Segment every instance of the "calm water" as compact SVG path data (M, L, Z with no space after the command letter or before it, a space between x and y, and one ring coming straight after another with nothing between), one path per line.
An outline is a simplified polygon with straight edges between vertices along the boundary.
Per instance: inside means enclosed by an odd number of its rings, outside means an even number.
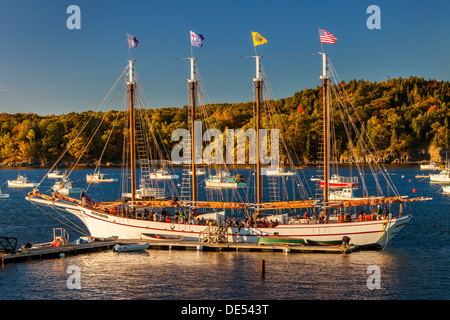
M387 170L395 173L392 178L400 193L411 196L423 196L432 197L433 201L408 204L404 213L413 213L413 219L393 240L384 251L354 253L349 255L317 254L257 253L169 251L148 250L142 253L125 253L119 254L108 251L70 257L5 265L0 271L0 300L7 300L139 300L347 300L446 300L450 298L449 282L450 274L449 227L450 195L442 194L441 185L414 177L420 172L418 166L398 167L390 166ZM19 172L27 175L29 179L39 181L46 171L41 169L1 169L0 174L0 186L3 193L9 193L11 198L0 202L0 236L17 237L19 247L27 242L37 243L52 241L52 227L65 227L69 233L72 241L81 235L68 227L69 222L53 211L44 212L23 199L30 189L8 188L5 180L15 178ZM81 289L67 289L68 266L79 266L81 277ZM380 289L368 290L368 266L378 266L381 273ZM119 183L110 183L91 191L92 199L107 193L113 199L119 195L115 189ZM73 172L71 179L82 187L87 169ZM262 280L259 273L261 259L266 260L266 275ZM41 192L48 191L54 181L50 180L40 187ZM104 169L105 173L118 177L120 169ZM315 168L307 168L304 175L308 177L315 174Z

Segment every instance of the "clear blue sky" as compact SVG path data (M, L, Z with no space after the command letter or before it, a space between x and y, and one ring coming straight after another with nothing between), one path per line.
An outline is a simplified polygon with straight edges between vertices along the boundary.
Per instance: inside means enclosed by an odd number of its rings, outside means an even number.
M253 98L251 78L255 75L254 59L209 59L205 58L248 56L255 54L250 31L258 31L269 43L257 47L258 54L264 56L263 61L275 99L292 96L296 91L320 85L321 60L319 56L301 57L287 57L291 55L315 53L321 50L317 27L328 30L339 39L336 45L323 45L342 80L361 79L380 81L390 78L415 76L446 81L450 80L450 65L448 61L450 50L449 26L450 0L413 1L359 0L348 1L252 0L140 0L117 1L113 0L65 0L13 1L0 0L0 28L1 32L0 69L0 112L17 113L59 114L94 109L112 85L125 66L129 57L125 34L127 32L136 36L142 45L131 51L151 108L180 107L188 104L186 80L189 76L188 61L138 61L150 59L172 59L190 56L189 30L203 34L205 41L202 48L194 48L194 56L201 58L197 62L211 103L249 101ZM70 30L66 27L67 7L74 4L81 8L81 30ZM369 30L366 25L368 5L379 5L381 12L381 29Z

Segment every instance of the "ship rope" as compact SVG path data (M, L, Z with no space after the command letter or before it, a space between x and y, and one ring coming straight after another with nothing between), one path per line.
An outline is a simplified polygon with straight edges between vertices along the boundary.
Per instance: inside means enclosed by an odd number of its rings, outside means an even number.
M74 222L68 218L58 211L55 207L51 206L48 207L50 207L59 215L71 223L71 225L68 224L62 220L59 219L52 215L48 212L33 202L31 201L32 204L37 208L53 219L59 222L63 225L75 231L85 235L89 237L90 234L84 230Z
M34 190L38 190L37 189L47 177L50 172L54 170L59 162L68 151L87 126L89 122L93 119L95 113L94 111L88 121L85 122L75 137L66 147L66 148L61 154L57 160L53 165L43 177L36 187L35 186ZM114 84L98 105L95 110L95 111L99 111L98 110L107 98L119 81L127 69L128 68L124 68L124 69Z

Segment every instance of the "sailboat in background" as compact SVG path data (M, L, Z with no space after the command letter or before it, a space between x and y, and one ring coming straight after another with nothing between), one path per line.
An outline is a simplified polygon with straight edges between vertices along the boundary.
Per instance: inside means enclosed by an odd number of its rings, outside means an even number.
M258 155L255 167L255 180L251 182L255 187L255 201L244 201L237 194L234 201L227 201L223 193L219 193L219 199L200 200L198 196L199 183L197 179L196 151L192 142L183 157L192 160L186 163L186 175L183 175L183 183L189 184L189 198L183 198L179 187L172 189L171 197L162 199L156 197L140 198L135 184L140 180L140 189L155 191L157 180L150 177L151 169L146 165L148 161L137 160L137 155L141 153L136 135L142 131L143 122L136 119L135 97L140 105L142 94L135 91L142 88L136 76L134 60L128 61L127 76L123 82L127 88L129 124L126 140L129 144L126 150L129 166L124 180L129 189L127 193L127 201L102 202L92 201L89 197L74 198L55 192L51 195L43 195L36 187L26 198L31 202L73 214L85 224L92 237L108 237L115 236L121 239L148 239L148 234L165 238L174 237L183 241L201 241L205 233L210 231L212 227L201 223L201 211L209 210L211 215L216 217L232 212L243 212L246 218L240 224L231 226L222 225L223 220L218 218L210 220L223 232L223 241L257 243L261 237L275 236L311 245L341 245L344 239L351 239L350 243L360 248L375 249L383 248L411 219L411 215L387 216L382 219L370 219L340 223L330 217L338 211L356 206L367 206L388 205L423 200L422 198L408 199L398 196L349 200L331 200L329 196L329 162L328 143L324 144L324 164L325 170L322 199L313 199L309 197L300 200L294 199L265 202L262 193L263 179L261 162ZM188 81L190 103L188 119L191 137L194 137L194 127L199 80L195 58L187 58L190 62L191 72ZM258 138L261 127L261 100L266 79L262 75L261 56L255 56L256 76L253 80L255 90L255 123ZM325 53L320 53L323 58L323 89L324 139L328 139L329 109L327 59ZM322 218L306 224L301 217L304 210L310 210ZM136 163L141 164L141 180L137 179ZM185 212L182 218L172 214L176 211ZM259 139L256 139L258 154L261 147ZM285 177L268 177L268 179L283 179ZM273 186L277 188L277 182L274 180Z

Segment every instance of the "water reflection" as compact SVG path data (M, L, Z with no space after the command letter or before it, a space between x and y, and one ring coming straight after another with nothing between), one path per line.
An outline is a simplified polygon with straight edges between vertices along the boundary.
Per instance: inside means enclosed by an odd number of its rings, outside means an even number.
M305 254L222 252L171 251L148 250L143 253L115 253L111 251L8 266L1 273L13 282L5 286L17 285L24 290L2 298L25 299L156 299L172 300L185 299L191 300L212 299L262 300L341 299L391 299L415 296L409 282L404 276L408 269L401 254L382 252L360 252L347 255L335 254ZM370 290L367 286L367 268L373 264L381 269L381 290ZM81 271L81 290L68 290L66 282L69 276L66 269L71 265L77 265ZM264 278L260 277L260 259L265 259L266 273Z

